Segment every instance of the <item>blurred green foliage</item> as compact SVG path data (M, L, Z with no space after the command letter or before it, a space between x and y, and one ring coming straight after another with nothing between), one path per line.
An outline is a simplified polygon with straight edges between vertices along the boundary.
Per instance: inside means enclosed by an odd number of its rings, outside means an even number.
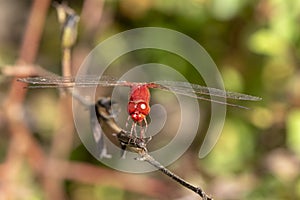
M242 110L234 108L229 108L226 122L221 136L213 151L204 159L200 161L196 155L199 148L199 143L192 148L192 157L189 163L179 163L179 171L185 171L187 177L198 176L185 170L185 165L194 164L197 172L206 174L206 187L216 199L247 199L251 200L268 199L300 199L300 72L299 68L300 60L300 0L246 0L242 1L234 0L223 1L219 0L188 0L184 1L168 0L107 0L104 5L102 18L99 25L101 30L96 30L92 41L88 41L85 45L91 48L110 36L122 31L138 27L154 26L170 28L181 32L191 37L200 43L208 52L214 60L223 75L226 88L233 91L252 94L263 98L262 102L246 103L250 110ZM12 64L17 56L20 42L23 35L23 29L31 1L7 1L0 3L0 23L2 27L0 33L0 65ZM34 131L47 148L53 129L58 120L54 91L31 91L27 105L31 117L27 120L34 125ZM37 63L53 72L60 73L60 66L59 26L54 8L49 11L47 23L41 45ZM130 194L125 191L100 185L93 186L73 182L65 186L71 199L147 199L135 194ZM191 82L199 83L199 77L192 75L185 61L173 55L162 52L153 52L146 50L135 55L133 63L157 62L171 66L182 71ZM30 199L43 199L40 188L30 176L30 170L24 170L24 175L19 179L28 180L24 184L31 188ZM89 156L78 150L82 148L77 140L71 157L85 162ZM7 145L9 138L4 133L0 140L0 162L6 151L2 147ZM89 37L84 31L85 25L80 23L79 38L79 45ZM82 1L69 1L70 6L80 12L82 8ZM0 91L1 102L4 98L7 88ZM0 118L1 132L5 132L5 125ZM3 12L9 8L11 12Z

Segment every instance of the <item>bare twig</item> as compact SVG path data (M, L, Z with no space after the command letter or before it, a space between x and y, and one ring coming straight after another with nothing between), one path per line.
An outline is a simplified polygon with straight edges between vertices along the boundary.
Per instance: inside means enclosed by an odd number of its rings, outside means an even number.
M204 200L214 200L210 197L199 187L194 186L183 179L166 168L157 161L149 154L147 148L146 149L147 140L145 143L145 140L137 137L132 134L127 133L123 131L117 134L117 137L121 144L124 145L140 155L141 157L136 159L138 160L147 162L159 170L166 175L170 177L177 182L188 189L198 194Z
M59 107L61 114L62 120L56 132L54 133L50 152L50 157L49 161L47 165L48 172L46 175L50 174L50 176L45 178L44 184L45 190L47 193L46 195L48 199L55 199L60 200L67 199L64 190L63 173L68 169L61 166L63 168L58 171L53 163L53 158L66 159L69 155L72 148L74 133L74 129L72 113L72 100L70 96L66 95L62 91L59 103ZM58 16L64 15L65 17L58 19L62 25L62 35L61 39L62 57L62 70L63 76L71 76L72 74L71 53L71 49L74 45L77 38L77 25L79 17L71 8L64 4L63 5L55 4L58 12ZM57 176L53 177L55 173Z
M148 162L150 164L155 167L159 170L166 175L170 177L183 186L191 190L196 193L205 200L212 200L214 199L210 197L199 187L197 187L186 181L182 178L177 175L166 168L157 161L150 155L145 151L142 151L140 155L143 156L139 159L142 161Z

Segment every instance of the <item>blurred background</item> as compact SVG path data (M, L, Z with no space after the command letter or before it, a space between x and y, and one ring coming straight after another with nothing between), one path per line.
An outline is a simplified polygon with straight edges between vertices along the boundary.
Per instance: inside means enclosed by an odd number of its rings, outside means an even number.
M261 102L241 102L248 110L228 107L226 120L222 134L212 152L203 159L198 159L198 152L207 127L205 125L209 119L209 107L201 111L203 115L208 117L204 118L195 142L181 158L168 167L186 180L201 187L216 199L247 199L251 200L268 199L300 199L300 6L299 0L226 0L188 0L184 1L168 0L92 0L80 1L75 0L67 2L80 16L77 43L72 51L72 66L75 72L90 51L100 42L117 33L134 28L151 26L168 28L184 33L201 44L210 55L220 70L227 90L263 97ZM0 69L11 72L1 74L0 97L1 104L0 117L0 200L13 199L70 199L74 200L89 199L123 200L138 199L200 199L198 197L159 172L143 174L127 174L110 169L93 158L81 143L72 124L72 112L64 110L64 103L59 100L59 93L56 89L33 90L24 90L11 74L21 73L15 67L26 65L38 65L54 73L61 74L61 61L60 28L55 9L48 0L24 1L2 1L0 3ZM169 53L146 51L136 52L124 63L120 59L115 65L122 65L126 69L138 64L153 62L162 63L180 70L192 83L199 83L198 77L190 76L189 63Z

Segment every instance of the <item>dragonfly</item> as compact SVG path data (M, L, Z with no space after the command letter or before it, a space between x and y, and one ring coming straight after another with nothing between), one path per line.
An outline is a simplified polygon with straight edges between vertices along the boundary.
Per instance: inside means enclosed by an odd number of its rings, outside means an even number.
M256 96L223 90L204 86L187 82L169 81L166 80L149 82L135 82L119 80L109 76L102 76L101 78L93 76L71 77L49 76L42 76L40 77L30 77L17 79L20 81L29 84L28 88L63 88L86 87L93 87L97 86L104 87L112 87L121 86L130 88L127 107L128 117L132 119L133 123L131 130L132 133L137 125L143 126L143 121L146 128L147 126L147 122L146 118L150 112L150 107L149 103L151 98L150 89L158 89L171 92L178 94L216 103L242 108L248 108L243 106L225 101L227 99L251 101L258 101L262 99ZM143 137L144 131L139 134ZM218 99L222 97L223 101ZM211 98L209 97L219 97L217 98Z
M148 138L139 138L135 137L119 126L114 119L114 114L112 109L113 105L116 105L117 103L113 101L108 97L100 97L95 104L87 105L81 97L75 96L78 100L90 108L90 112L91 126L93 134L96 144L96 153L99 158L111 158L112 156L108 153L106 145L104 141L104 135L108 136L111 141L115 141L113 137L117 137L119 145L117 144L122 150L121 153L121 157L125 159L125 150L128 149L135 152L146 149L146 144L152 139ZM110 134L104 134L106 133L112 133ZM95 115L93 114L95 110Z
M98 149L100 154L98 154L100 158L111 158L111 155L107 153L106 147L103 138L103 134L102 129L97 126L93 121L98 121L100 124L105 125L114 132L113 136L116 137L122 150L122 158L125 158L125 150L127 149L140 155L141 157L135 159L138 160L147 162L180 184L196 193L204 199L210 200L212 198L206 195L204 191L199 187L194 186L189 183L183 179L166 168L152 157L152 156L148 154L147 144L152 138L140 138L133 135L124 130L118 126L112 117L112 106L117 103L113 101L108 97L101 97L95 104L89 105L91 109L94 107L96 111L96 118L92 117L92 126L94 132L94 136L98 145ZM85 102L80 96L75 97L81 102L85 105Z
M111 158L112 156L108 151L105 141L105 136L112 142L121 149L121 157L125 159L126 149L134 152L146 151L146 145L151 139L151 137L147 138L141 138L134 136L127 131L121 128L115 121L115 116L119 113L115 113L113 107L118 107L118 103L112 101L110 97L99 97L95 103L89 101L80 95L74 92L72 92L73 97L86 107L89 111L90 117L90 124L92 131L94 139L95 145L95 154L97 158Z

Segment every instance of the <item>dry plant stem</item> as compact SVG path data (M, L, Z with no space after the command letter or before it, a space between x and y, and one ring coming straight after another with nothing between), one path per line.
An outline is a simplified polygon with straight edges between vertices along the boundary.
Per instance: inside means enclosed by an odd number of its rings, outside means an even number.
M69 48L64 48L63 51L62 66L63 67L62 72L64 77L68 77L72 76L72 72L71 68L72 70L71 63L71 49Z
M183 186L191 190L199 195L204 200L213 200L212 198L207 195L206 194L200 187L196 187L186 181L169 170L163 166L151 156L146 152L140 153L141 157L142 156L141 160L147 162L159 170L166 175L170 177Z
M0 178L0 185L3 186L1 191L5 199L16 199L21 198L21 194L18 193L17 186L17 181L18 174L22 171L21 167L25 154L28 152L29 148L36 157L36 158L41 159L43 152L38 148L30 148L36 144L31 137L32 134L26 125L23 120L22 113L23 113L22 106L26 93L23 85L14 80L12 84L4 106L9 128L11 134L11 138L7 155L6 160L3 166L5 173ZM34 63L38 49L38 45L41 38L44 23L48 7L50 6L50 0L35 0L32 5L30 14L20 51L20 55L16 64L27 64Z
M68 159L71 151L74 137L74 129L72 113L72 101L71 97L67 95L63 90L61 93L59 104L59 110L61 118L61 122L60 122L59 126L55 132L52 139L52 144L50 152L50 157L48 165L48 175L50 176L45 178L44 184L46 191L50 191L46 195L47 199L52 199L61 200L66 199L66 195L64 191L64 181L62 178L64 172L68 168L64 168L60 170L60 174L57 174L58 172L52 161L55 158L61 159L63 160ZM71 63L71 48L63 48L62 53L62 68L63 76L72 76L71 68L72 70Z
M51 151L50 152L51 158L49 161L49 172L52 173L51 176L57 173L52 163L52 158L67 159L71 151L74 135L74 129L72 113L72 99L65 92L61 90L61 95L59 104L59 108L61 112L61 122L59 126L57 131L53 135ZM51 188L45 191L52 191L46 195L48 199L65 199L62 175L63 175L64 171L68 170L67 168L63 168L60 175L58 175L56 179L52 178L45 179L45 187ZM73 39L75 43L76 38L72 38L72 35L78 35L74 32L72 32L71 35L66 36L69 38L62 37L62 74L64 77L68 77L72 75L72 60L71 49L74 43L70 46L66 46L65 40L69 41ZM65 35L67 30L66 29L73 31L78 31L69 27L62 27L63 35ZM67 12L66 10L61 12ZM71 14L70 12L66 15Z
M205 194L205 193L200 187L196 187L186 181L166 168L157 161L150 155L149 156L148 151L146 147L147 143L151 140L146 140L132 135L123 130L117 134L116 135L120 143L120 144L134 152L138 153L141 157L136 159L138 160L147 162L162 172L166 175L170 177L177 182L188 189L198 194L204 200L212 200L212 198Z

